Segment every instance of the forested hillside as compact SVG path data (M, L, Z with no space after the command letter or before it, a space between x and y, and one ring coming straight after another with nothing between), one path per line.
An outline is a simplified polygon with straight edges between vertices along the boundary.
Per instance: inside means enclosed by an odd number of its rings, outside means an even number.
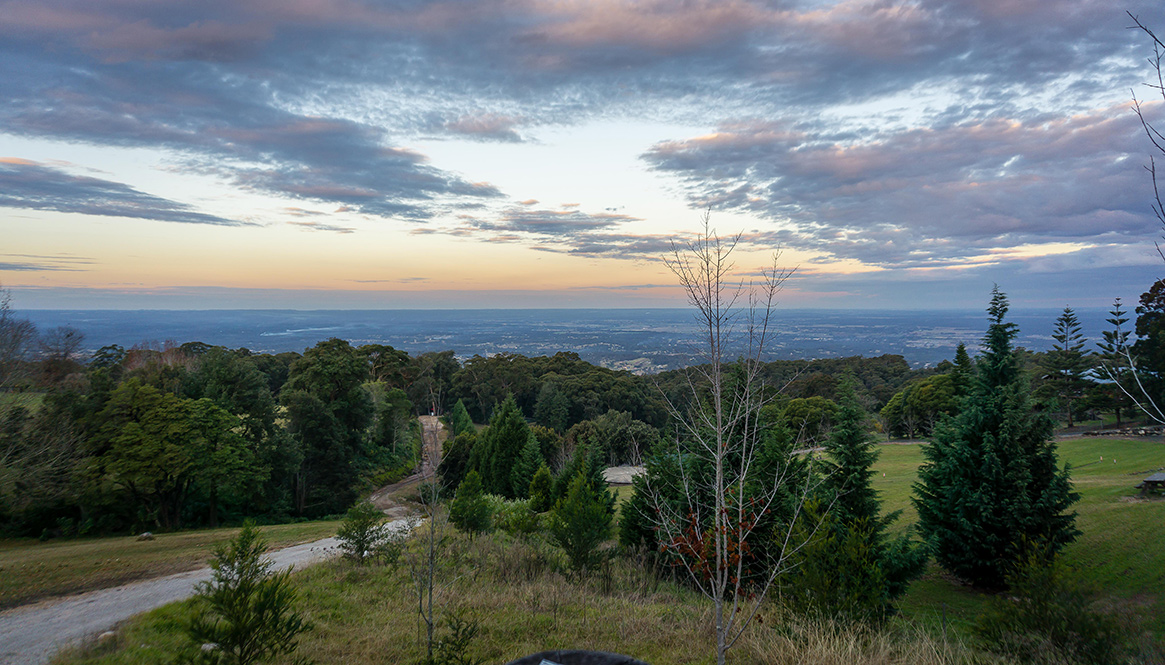
M414 415L430 413L458 415L445 466L450 488L459 482L477 434L467 423L486 425L507 402L538 441L538 462L558 476L581 448L606 465L639 463L669 430L669 413L689 410L694 396L686 370L643 376L594 366L568 351L534 358L509 353L459 359L453 350L410 355L386 345L355 346L335 338L299 353L259 354L192 341L122 347L109 344L86 358L77 353L85 340L71 327L37 331L5 302L0 392L0 527L5 533L46 536L174 528L251 518L284 520L341 513L363 489L401 477L415 465L419 440ZM838 417L839 386L849 376L857 402L881 434L891 437L927 436L942 417L953 416L972 369L971 357L961 348L957 356L933 369L912 370L901 356L766 362L760 375L771 398L764 417L785 428L798 449L822 445ZM1089 353L1068 309L1059 322L1058 347L1047 354L1017 352L1041 410L1076 421L1108 414L1118 422L1131 414L1132 403L1097 369L1113 352ZM1136 321L1141 351L1153 340L1161 307L1150 291ZM1118 305L1111 321L1127 326L1130 317ZM525 440L510 444L520 453Z

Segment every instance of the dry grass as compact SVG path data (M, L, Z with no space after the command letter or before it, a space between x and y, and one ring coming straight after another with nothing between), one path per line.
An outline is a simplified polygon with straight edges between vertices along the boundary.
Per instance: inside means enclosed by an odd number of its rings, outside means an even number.
M638 562L621 559L581 580L566 575L561 554L544 542L516 540L499 533L471 540L458 532L447 535L437 573L439 614L458 612L479 622L479 632L470 649L470 655L487 663L499 663L547 649L590 649L623 653L656 665L714 663L711 606L703 597L679 585L662 580ZM298 655L322 664L421 663L425 652L424 631L417 612L417 598L406 552L396 565L361 568L337 561L317 566L296 575L303 609L317 627L302 640ZM945 642L910 628L899 628L888 634L785 621L773 610L768 610L729 655L735 663L953 664L985 661L959 644ZM183 607L175 604L135 619L121 630L116 646L67 656L57 662L146 665L166 662L181 639L178 621Z
M873 630L859 626L841 626L836 624L807 621L793 617L781 622L778 629L751 631L739 646L739 662L772 665L802 665L809 663L816 665L952 665L1003 662L968 647L956 638L951 641L906 624L882 630Z

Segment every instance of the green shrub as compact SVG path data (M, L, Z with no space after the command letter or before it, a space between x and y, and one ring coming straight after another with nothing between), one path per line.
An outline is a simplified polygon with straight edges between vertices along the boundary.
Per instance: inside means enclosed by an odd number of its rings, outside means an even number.
M399 538L394 538L394 534L384 523L387 518L382 511L367 501L360 501L349 509L340 525L336 537L340 542L340 548L345 558L362 564L369 559L394 559L393 553L399 553Z
M493 495L487 495L491 510L493 527L513 536L522 537L529 536L542 530L544 525L543 521L540 516L531 509L530 500L509 500Z
M479 630L479 621L474 618L466 618L463 612L453 612L446 616L445 623L448 633L437 642L431 665L482 665L485 661L471 658L467 653L469 646L476 636Z
M1104 665L1127 662L1129 631L1125 630L1120 619L1111 612L1102 610L1095 589L1062 564L1045 548L1030 548L1007 580L1010 590L994 598L976 622L975 631L990 649L1029 663L1074 663L1094 665Z
M293 653L298 647L297 639L300 633L310 629L310 625L295 609L297 593L290 583L290 570L271 572L271 563L263 558L266 546L256 527L248 522L234 539L227 544L216 547L211 580L198 585L195 600L195 612L187 625L187 632L195 646L197 656L191 659L197 662L230 665L245 665L266 661L278 656Z
M545 512L553 508L553 477L548 467L544 464L539 467L531 481L529 489L530 509L537 513Z
M572 569L579 573L596 568L607 557L599 549L600 545L611 536L613 515L606 497L594 491L586 476L580 473L570 482L565 496L556 505L551 515L550 532L553 539L566 553Z
M846 525L831 513L822 514L819 503L811 502L805 507L806 525L797 527L796 537L805 542L794 558L794 564L782 593L785 605L796 613L846 622L863 621L875 622L885 617L890 609L889 594L871 529L865 519Z
M491 510L487 497L483 494L481 477L478 471L474 470L469 472L465 479L458 488L454 500L450 506L449 520L459 529L470 534L482 533L489 530L491 519Z

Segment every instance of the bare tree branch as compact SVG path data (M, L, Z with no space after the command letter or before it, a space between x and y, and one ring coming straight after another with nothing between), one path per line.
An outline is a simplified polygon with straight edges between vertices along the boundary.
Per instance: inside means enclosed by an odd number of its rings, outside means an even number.
M724 664L726 651L738 640L758 612L761 603L800 546L794 544L793 532L803 507L821 480L804 473L802 482L787 459L771 477L762 477L759 458L763 441L762 408L773 399L771 387L764 386L762 358L771 339L777 295L794 270L778 267L779 252L757 282L735 278L733 257L741 236L723 239L713 230L706 212L701 233L685 244L674 243L665 264L677 277L700 327L698 355L702 362L683 370L690 401L685 405L663 394L671 419L677 426L669 463L675 466L674 479L646 474L646 497L661 548L684 570L693 586L714 603L717 663ZM761 519L773 510L778 499L792 495L793 515L774 537L773 553L763 570L753 571L746 555L748 542L758 536Z

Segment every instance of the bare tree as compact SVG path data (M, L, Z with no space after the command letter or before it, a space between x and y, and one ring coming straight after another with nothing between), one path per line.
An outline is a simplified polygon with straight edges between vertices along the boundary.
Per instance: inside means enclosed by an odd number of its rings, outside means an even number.
M1109 380L1151 420L1159 424L1165 424L1165 409L1146 387L1137 365L1137 360L1126 340L1129 334L1121 328L1124 321L1108 320L1116 326L1115 334L1106 350L1106 360L1100 364L1100 374ZM1165 204L1158 181L1154 155L1165 157L1165 135L1146 116L1144 107L1134 90L1132 94L1134 108L1152 148L1149 165L1145 167L1148 171L1153 185L1154 201L1152 208L1159 222L1165 227ZM1148 61L1156 73L1156 83L1145 84L1165 101L1165 44L1153 31L1130 12L1126 12L1134 22L1130 29L1139 30L1150 38L1154 52ZM1165 254L1160 243L1154 243L1159 254L1165 261Z
M706 213L700 235L684 245L674 245L667 265L677 277L695 311L700 331L699 347L703 362L686 370L691 403L687 408L667 400L678 431L674 444L675 474L647 474L646 489L660 548L685 570L690 580L714 605L717 663L724 664L726 654L755 617L763 599L794 552L793 527L812 488L809 475L795 476L789 463L775 470L761 462L763 435L760 410L773 397L762 381L762 356L769 341L775 297L792 271L775 267L763 271L758 283L736 281L732 256L741 236L722 240L711 227ZM773 548L761 571L747 555L750 541L761 533L757 528L781 498L793 497L793 515L766 546Z
M43 358L47 360L68 362L76 360L79 349L84 340L84 334L76 328L69 326L59 326L45 331L41 336L39 343L40 353Z
M1139 370L1136 357L1128 340L1131 331L1125 329L1124 324L1129 320L1123 317L1120 301L1117 297L1112 314L1113 318L1107 319L1115 328L1104 333L1105 342L1100 345L1102 351L1098 374L1102 378L1109 381L1143 413L1153 422L1165 425L1165 411L1152 396L1142 377L1143 371Z
M1165 205L1157 180L1154 153L1165 157L1165 134L1146 118L1142 104L1134 91L1132 96L1135 111L1153 148L1149 164L1146 168L1150 173L1153 185L1155 202L1153 206L1154 213L1161 224L1165 226ZM1131 28L1140 30L1150 38L1153 48L1153 55L1147 60L1154 67L1157 81L1146 85L1160 95L1165 103L1165 71L1162 66L1165 62L1165 43L1148 27L1130 12L1126 12L1135 23ZM1165 254L1158 242L1157 247L1159 253L1165 260Z

